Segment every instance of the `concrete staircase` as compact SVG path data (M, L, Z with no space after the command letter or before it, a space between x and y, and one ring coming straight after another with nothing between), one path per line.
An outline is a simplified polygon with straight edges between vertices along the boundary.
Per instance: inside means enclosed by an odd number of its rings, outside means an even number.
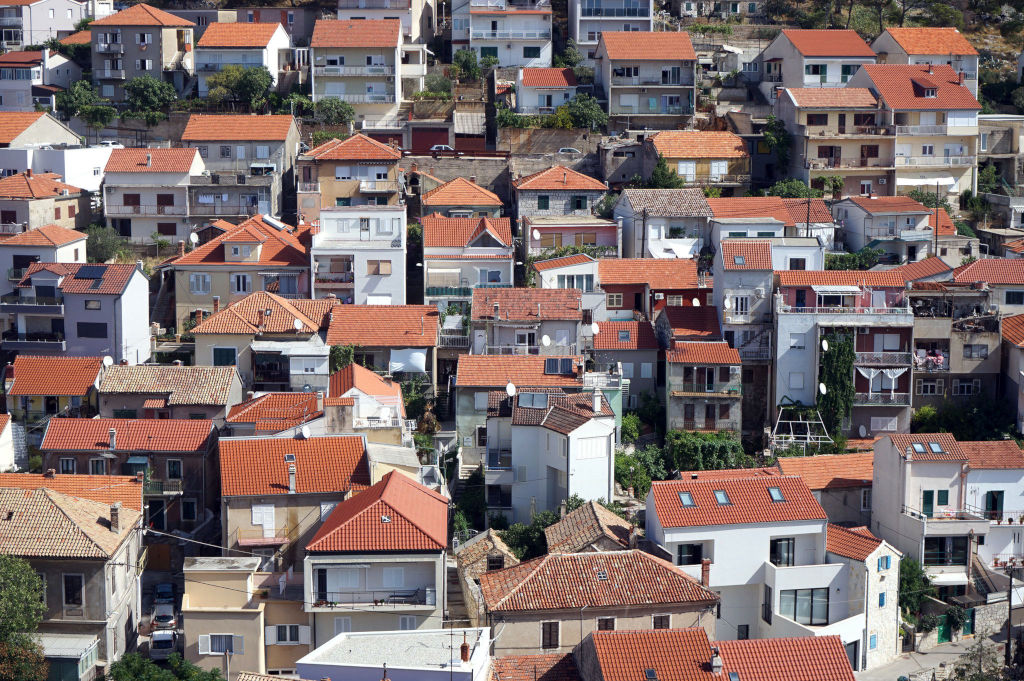
M449 564L446 571L447 595L447 607L445 627L452 628L469 627L468 613L463 594L459 583L457 569L454 564Z

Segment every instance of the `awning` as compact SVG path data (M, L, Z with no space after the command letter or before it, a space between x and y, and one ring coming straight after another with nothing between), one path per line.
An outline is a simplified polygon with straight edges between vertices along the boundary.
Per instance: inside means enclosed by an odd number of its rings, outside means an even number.
M964 585L968 584L967 571L961 572L941 573L929 575L931 584L939 586L945 586Z
M856 294L861 292L860 287L854 286L838 286L812 285L812 290L816 293L828 295L841 295Z
M392 372L426 373L426 350L422 349L394 349L390 351L389 371Z
M455 134L470 135L485 135L485 112L455 112L453 116L454 118L454 130Z
M149 458L146 456L128 456L126 463L130 465L149 465Z
M300 345L273 341L253 341L250 348L253 352L278 354L282 356L301 356L324 357L328 356L330 352L330 346L310 343Z
M956 183L956 179L950 176L941 176L937 177L897 177L896 182L897 186L951 186Z

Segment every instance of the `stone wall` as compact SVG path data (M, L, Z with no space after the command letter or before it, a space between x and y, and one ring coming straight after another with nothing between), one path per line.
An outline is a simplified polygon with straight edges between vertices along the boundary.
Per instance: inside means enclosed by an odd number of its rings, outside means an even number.
M600 136L586 129L522 128L498 128L497 150L508 151L512 153L530 154L545 153L565 147L579 149L584 155L597 152Z

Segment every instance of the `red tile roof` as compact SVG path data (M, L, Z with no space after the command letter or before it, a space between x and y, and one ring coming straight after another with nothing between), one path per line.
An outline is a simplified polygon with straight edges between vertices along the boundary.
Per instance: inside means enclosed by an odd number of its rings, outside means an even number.
M366 395L373 397L388 398L380 401L394 401L397 405L401 417L405 417L405 412L401 389L401 385L353 362L347 366L330 375L327 400L338 398L354 388Z
M676 342L672 350L667 351L666 360L671 363L730 365L739 365L741 362L738 350L729 347L728 343L724 342Z
M867 88L858 88L845 87L841 88L786 88L785 92L789 94L797 107L814 108L842 108L846 109L859 108L874 108L878 105L875 96Z
M380 305L336 305L331 311L331 321L326 341L330 345L355 345L363 347L392 347L397 348L434 347L437 343L439 323L439 314L436 306L421 305L388 306Z
M847 454L794 457L782 457L778 459L779 469L786 475L800 476L811 490L833 489L870 486L873 479L873 451L867 451Z
M754 639L716 642L724 661L723 672L736 672L741 681L832 681L854 681L854 675L844 646L840 637L835 635L793 638Z
M773 270L772 261L771 242L766 239L730 239L721 240L721 249L723 260L724 270Z
M717 601L717 595L686 574L682 569L642 551L636 549L624 551L572 553L550 553L514 566L482 574L479 579L483 602L488 612L520 612L588 608L642 606L658 604L710 604ZM607 579L600 579L599 574L605 574Z
M82 30L60 39L59 43L66 45L87 45L91 43L91 30Z
M638 285L647 284L652 291L676 290L697 288L698 284L696 261L692 259L661 258L657 259L623 258L601 258L598 262L598 277L600 285Z
M295 124L292 115L243 115L221 114L217 115L191 114L181 138L183 142L196 141L277 141L284 142ZM226 24L212 23L203 37L209 35L209 30L216 26L254 26L246 23Z
M782 33L804 57L867 57L874 61L875 54L867 43L854 30L842 29L821 30L805 29L784 29Z
M213 430L213 421L202 419L128 419L106 418L83 419L61 418L49 421L40 449L47 451L108 451L110 447L110 430L115 430L116 452L167 452L204 454L208 448Z
M928 213L932 211L919 202L907 196L851 196L848 200L870 214L911 213Z
M87 234L52 224L38 227L12 236L0 242L0 246L14 245L19 246L61 246L81 240L87 239Z
M663 528L760 523L772 523L808 520L827 520L826 514L802 479L794 476L763 476L689 480L689 472L683 472L681 480L653 482L651 490L658 521ZM779 488L785 500L781 502L773 502L768 492L771 487ZM683 507L680 492L689 492L695 505ZM726 491L729 504L719 504L714 491Z
M69 496L91 500L111 505L118 502L129 509L142 510L143 484L134 476L115 475L65 474L50 474L18 473L0 473L0 488L31 489L49 489ZM52 419L55 421L72 419Z
M165 173L188 173L198 158L198 150L194 148L125 148L123 149L113 149L105 167L105 173L115 173L122 172L131 173L142 172Z
M447 543L448 499L396 471L391 471L372 487L337 505L316 533L306 548L309 553L329 553L340 552L371 553L405 551L443 551Z
M899 272L907 281L911 281L946 274L951 274L953 269L938 257L933 256L925 259L911 263L907 263L899 268Z
M664 308L661 314L665 314L673 336L677 340L713 340L721 338L721 332L717 308L705 306L700 307L688 306L672 306Z
M275 392L264 394L231 407L226 419L227 423L252 423L256 433L274 433L289 429L322 416L323 412L318 410L316 394L310 393Z
M771 196L764 197L742 197L708 198L707 202L712 212L714 218L772 218L781 222L786 226L794 226L795 223L787 207L779 197Z
M898 45L909 55L978 55L977 51L960 31L954 27L923 27L907 28L891 27L886 30Z
M960 83L958 74L948 65L870 64L866 64L862 67L888 108L894 110L980 110L981 106L967 87ZM936 89L936 97L925 97L925 89Z
M423 248L466 248L481 235L486 232L503 245L508 246L513 245L510 218L451 218L435 213L421 218L423 233Z
M939 236L951 236L956 234L956 228L952 219L944 208L940 208L933 210L929 217L929 226L934 230L938 221L938 228L937 232Z
M90 27L95 26L155 26L178 27L194 27L194 23L147 4L141 3L90 23Z
M32 263L17 286L24 288L30 287L33 276L41 272L49 272L60 276L59 287L63 293L118 295L124 292L131 278L138 271L135 264L117 264L95 265L80 263ZM99 268L88 272L88 277L79 277L80 270L87 267ZM95 278L94 273L101 275Z
M657 350L659 346L653 327L649 321L606 321L599 324L599 332L594 337L594 350ZM623 341L619 336L624 333L628 335Z
M316 21L310 45L314 48L337 48L360 47L395 48L401 43L401 22L397 19L351 20L331 20L321 19Z
M976 470L999 469L1024 469L1024 453L1016 441L1011 440L981 441L959 441L959 446L968 458L970 468Z
M948 461L967 461L968 457L952 434L945 433L926 433L922 434L894 434L888 436L901 457L907 458L907 448L911 448L911 457L913 461L941 462ZM916 444L923 445L923 451L918 451L912 446ZM939 451L933 451L932 444L939 444Z
M456 384L458 388L475 387L489 387L494 388L505 387L511 380L518 388L556 386L582 388L582 379L577 373L569 374L545 374L545 356L534 356L467 355L462 353L458 358L456 377ZM577 370L582 365L582 357L571 357Z
M402 155L398 149L368 137L359 132L345 139L335 139L329 140L302 155L319 160L354 160L363 161L368 160L390 162L399 160Z
M48 115L44 112L0 112L0 144L10 144L33 124L37 122L41 117Z
M458 177L423 194L421 204L425 206L502 206L502 201L497 195L463 177Z
M831 553L864 562L881 545L882 540L876 537L865 527L858 530L850 529L829 523L827 527L826 550Z
M518 190L565 191L598 191L603 192L607 190L606 183L564 166L555 166L517 179L512 183Z
M271 267L309 267L308 248L293 232L282 230L264 221L262 215L256 215L236 227L232 228L182 256L167 261L163 265L186 269L191 265L210 266L224 266L236 268L248 266ZM258 260L234 261L226 259L225 243L239 243L245 236L249 241L260 243Z
M1004 340L1008 341L1019 347L1024 347L1024 314L1020 314L1001 318L1001 334Z
M231 390L239 379L236 368L232 366L114 365L105 370L99 392L105 396L124 395L137 395L141 396L158 395L165 396L166 405L225 406L232 400Z
M809 211L811 223L834 223L834 218L828 206L823 199L817 198L809 200L805 199L783 198L782 200L790 214L791 219L795 223L806 223L808 218ZM839 89L837 88L822 88L823 90L828 89ZM810 209L808 212L808 203L810 203Z
M233 48L266 47L281 24L277 23L251 23L241 22L229 23L213 22L206 27L196 46L200 48Z
M27 68L40 65L42 61L42 50L34 50L32 51L13 51L0 55L0 67L15 68Z
M555 654L515 655L495 658L492 663L491 681L580 681L580 677L575 664L572 653Z
M11 396L32 396L36 395L59 396L85 396L96 383L102 368L102 357L92 357L40 356L20 355L15 358L13 365L13 384L6 393ZM8 369L8 376L12 375Z
M576 254L567 256L537 261L533 264L534 269L538 271L543 271L556 268L583 264L589 262L595 262L594 258L584 254Z
M973 262L955 271L953 278L954 282L965 283L986 282L997 285L1019 285L1024 284L1024 259L1016 258L1011 259L991 258L985 258Z
M296 471L296 494L327 494L366 489L370 482L369 467L362 436L352 435L332 435L306 438L279 437L223 438L219 441L221 492L222 496L252 496L288 494L289 472L285 455L294 455Z
M664 61L697 60L688 32L683 31L675 32L661 32L647 33L641 40L631 31L605 31L600 33L598 52L600 52L600 46L604 45L608 57L613 60L643 60Z
M659 132L649 138L659 154L667 159L685 158L690 159L748 158L749 156L746 145L742 138L730 132L724 131L711 131L683 130L681 131L665 131Z
M473 290L472 309L472 319L495 321L495 307L497 307L497 318L504 321L541 320L582 320L582 292L577 289L500 288L477 288Z
M235 302L209 317L193 329L193 334L248 334L267 333L290 334L309 334L319 332L329 323L331 311L336 302L330 299L288 299L266 291L257 291ZM295 330L294 321L299 320L302 324L301 329Z
M611 540L624 549L629 548L630 538L634 526L596 501L588 501L578 508L568 513L557 522L544 529L548 552L576 553L587 550L589 546L603 538Z
M505 400L508 405L499 405L496 414L507 416L506 407L511 406L511 425L539 426L566 435L585 425L593 419L614 416L609 403L602 397L598 411L593 410L593 393L576 392L572 393L541 391L548 393L546 408L528 407L521 406L519 394L510 400L503 391L498 390L488 395L488 414L492 415L492 402ZM524 388L520 394L532 391L534 388Z
M573 69L569 68L522 68L522 83L525 87L542 88L568 88L575 87L577 83Z
M863 286L881 288L902 288L915 277L930 276L941 271L935 263L929 262L934 259L930 258L922 262L927 264L923 267L917 267L922 263L913 263L886 270L816 270L794 271L776 271L781 287L790 286L802 287L817 286Z

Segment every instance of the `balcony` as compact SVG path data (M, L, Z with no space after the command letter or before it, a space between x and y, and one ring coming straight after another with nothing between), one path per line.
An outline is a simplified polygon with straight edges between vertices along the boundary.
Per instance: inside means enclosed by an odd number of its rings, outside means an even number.
M451 334L442 332L439 336L439 340L438 347L442 348L461 349L467 349L469 346L469 336L465 334Z
M107 202L104 207L106 215L111 216L123 216L144 215L148 216L167 215L184 216L188 214L188 207L185 205L154 205L150 204L136 205L118 205Z
M144 495L162 496L166 495L171 496L182 494L182 482L179 478L178 480L145 480L143 486L143 491Z
M298 184L297 191L300 193L320 193L320 184L317 182L299 182Z
M641 76L637 77L623 76L611 76L611 84L616 86L637 87L674 87L693 86L692 79L686 78L681 78L673 82L665 82L659 74L651 76Z
M889 168L894 167L894 161L892 157L884 158L875 157L871 158L850 157L844 158L810 158L805 161L805 169L812 170L819 170L841 168L847 168L851 169L860 168Z
M0 18L0 26L7 26L5 27L14 26L21 26L23 22L22 16L5 16Z
M732 421L728 420L719 420L714 418L692 419L684 419L681 421L674 421L681 430L715 432L725 429L729 429L734 425Z
M708 396L740 398L742 394L742 387L739 381L725 383L717 382L709 383L694 381L678 381L669 377L669 389L672 397L683 397L696 396L701 397Z
M937 372L948 372L950 369L950 357L949 357L948 349L938 354L927 354L922 349L919 354L913 355L912 359L915 371L928 373Z
M5 349L10 350L53 352L63 352L66 348L66 342L63 334L37 332L31 333L18 333L14 331L7 331L2 334L2 342Z
M783 83L783 78L781 73L765 73L762 79L764 82L777 83Z
M534 31L479 31L473 30L471 34L472 39L477 40L549 40L551 36L550 30Z
M797 130L798 135L806 137L819 138L861 137L870 136L891 136L893 132L893 126L867 125L856 125L831 127L827 126L798 125Z
M28 268L23 268L13 267L8 269L8 281L20 281L24 276Z
M428 286L425 293L426 297L465 298L470 298L473 294L473 288L468 286Z
M416 420L407 420L395 417L387 418L382 418L371 417L367 418L353 418L353 428L372 429L398 428L410 433L416 429Z
M857 392L854 398L854 406L910 406L910 393L888 392L877 392L863 393Z
M921 136L943 136L947 134L947 125L895 125L895 131L896 135Z
M691 185L739 184L750 184L750 174L695 174L693 175L683 175L682 178L686 184Z
M261 210L260 204L269 209L269 199L256 204L242 203L223 203L217 202L212 204L195 202L190 206L189 213L193 215L218 216L251 216L257 213L266 213L270 211L266 210Z
M359 183L360 192L367 193L390 193L399 191L399 183L395 180L360 180Z
M17 292L0 296L0 312L12 313L52 315L61 316L64 312L64 306L63 297L49 297L21 296Z
M236 528L229 538L228 546L236 545L246 547L279 546L287 543L294 528L288 526L272 527L257 527L251 528Z
M937 509L928 514L920 509L904 506L901 510L902 514L919 522L922 526L917 534L937 536L947 536L966 535L972 532L977 535L987 535L991 521L980 511L966 509ZM928 555L926 550L926 561Z
M384 608L401 608L401 606L436 606L436 592L433 587L413 589L397 589L354 591L318 591L314 593L314 608L342 608L354 606L372 606Z
M776 294L776 313L808 314L859 315L912 315L908 300L897 301L893 305L884 307L877 307L857 305L831 306L823 306L811 305L799 306L784 304L782 296Z
M395 102L395 93L374 93L372 94L325 94L322 96L336 97L344 101L355 104L391 104Z
M98 69L94 71L94 76L100 79L115 79L122 80L126 77L124 69Z
M543 355L547 356L576 355L576 344L562 345L557 345L553 344L544 348L544 352L541 354L541 346L535 345L505 344L499 344L495 345L486 345L484 354L495 355Z
M124 47L122 43L97 43L95 49L98 53L117 54L122 54L124 51ZM3 25L1 20L0 25Z
M622 105L615 105L610 115L616 116L637 115L641 116L652 115L671 115L675 116L684 115L689 115L693 113L692 107L686 106L675 106L657 107L645 109L640 106Z
M582 7L580 16L585 17L611 18L632 17L650 17L649 7Z
M342 286L351 287L354 282L354 272L335 272L337 273L317 274L315 277L315 283L318 287L325 286Z
M375 119L364 119L361 123L362 130L373 129L387 129L391 130L404 128L407 121L404 119L392 117L384 117ZM403 64L403 71L408 65ZM408 75L403 72L403 76Z
M314 76L376 76L380 75L393 76L395 72L394 65L367 65L345 66L332 66L314 66Z
M895 167L966 167L975 165L976 160L976 156L895 156Z
M410 8L410 4L409 0L338 0L337 9L397 9L406 10Z
M868 366L890 366L911 365L913 358L913 354L909 352L887 351L882 352L856 352L856 364Z
M489 449L487 453L487 468L498 470L512 470L512 457L511 448L509 448Z

